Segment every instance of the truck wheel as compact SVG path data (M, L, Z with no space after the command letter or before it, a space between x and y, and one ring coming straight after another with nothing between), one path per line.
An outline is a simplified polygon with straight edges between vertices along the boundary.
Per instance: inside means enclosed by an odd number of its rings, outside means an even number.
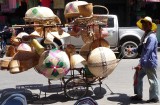
M122 58L123 57L128 59L132 59L137 57L138 53L136 53L132 52L128 54L127 49L128 48L137 48L138 46L135 42L131 41L126 41L128 42L123 43L121 49Z

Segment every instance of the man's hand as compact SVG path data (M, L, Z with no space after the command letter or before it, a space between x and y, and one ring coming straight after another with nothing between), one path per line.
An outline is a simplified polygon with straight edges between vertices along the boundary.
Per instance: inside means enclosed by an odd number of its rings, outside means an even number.
M139 71L140 69L141 71L141 65L136 65L138 66L134 67L134 69Z
M132 48L126 48L126 49L128 53L128 55L132 52Z

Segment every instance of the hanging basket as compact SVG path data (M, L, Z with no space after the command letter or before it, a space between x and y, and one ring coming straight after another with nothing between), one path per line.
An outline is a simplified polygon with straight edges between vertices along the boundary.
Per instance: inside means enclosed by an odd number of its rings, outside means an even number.
M111 49L104 47L99 47L95 49L91 51L91 52L88 58L87 63L89 69L91 73L97 77L106 77L112 73L118 63L118 60L117 60L115 55L113 51Z
M43 7L39 6L40 7L33 7L27 10L27 12L25 14L24 20L27 22L44 21L52 21L52 23L57 24L61 24L61 22L58 16L55 15L51 9L47 7Z
M81 16L86 17L90 17L93 13L93 7L92 3L87 3L89 4L79 5L78 8L79 12Z
M18 67L16 64L16 68L18 68L20 73L21 72L28 70L37 65L40 57L36 52L24 51L18 51L14 56L12 59L13 60L17 60L18 63L16 63L20 65ZM13 68L13 66L12 66L8 68Z
M101 38L99 39L94 40L91 44L90 49L93 50L98 47L103 47L110 48L110 46L108 42L109 41L107 41L104 39Z

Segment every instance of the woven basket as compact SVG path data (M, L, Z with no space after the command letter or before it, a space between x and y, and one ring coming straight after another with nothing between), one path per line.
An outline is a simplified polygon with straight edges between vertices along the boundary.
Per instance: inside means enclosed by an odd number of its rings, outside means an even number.
M29 9L28 9L26 13L25 14L24 20L27 22L42 21L51 21L55 23L53 24L60 24L61 22L58 16L56 16L50 8L46 7L33 7Z
M37 65L39 60L39 56L40 57L36 52L24 51L18 51L14 56L12 60L18 60L20 65L19 66L20 72L26 71L27 70Z
M106 77L112 73L118 63L116 57L114 53L111 49L104 47L99 47L95 49L91 51L91 52L88 58L87 64L89 69L91 73L97 77Z
M70 3L66 4L65 8L64 13L65 18L73 18L81 16L80 15L78 8L79 5L89 4L85 1L71 1L73 2L68 2Z
M88 30L87 29L83 29L81 32L81 37L84 43L89 43L93 41L94 39L95 38L91 35L93 34L88 33Z
M90 51L91 41L90 43L86 43L82 46L80 50L80 54L83 58L87 60L87 59L89 55L91 50Z
M0 63L1 70L8 69L9 62L12 60L9 59L4 59L6 60L1 60Z
M14 55L14 53L15 55L17 51L16 50L15 46L9 45L6 47L6 57L13 57Z
M9 70L11 74L21 73L19 72L21 72L19 66L20 68L20 65L19 60L11 60L9 64Z
M75 46L71 44L67 45L67 47L65 49L66 54L68 55L69 59L72 57L70 56L76 53L76 51Z
M91 44L90 49L93 50L98 47L105 47L110 48L110 46L108 42L109 41L107 41L104 39L101 38L99 39L94 40Z
M10 39L11 44L17 46L21 43L20 40L17 39L16 36L12 36Z
M84 17L90 17L93 13L93 7L92 3L87 3L89 4L79 5L78 8L80 15L82 15Z

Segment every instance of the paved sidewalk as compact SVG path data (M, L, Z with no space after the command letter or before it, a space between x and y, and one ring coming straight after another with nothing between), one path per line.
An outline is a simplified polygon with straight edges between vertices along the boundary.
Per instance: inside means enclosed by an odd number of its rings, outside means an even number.
M131 101L129 100L129 96L135 95L133 93L133 78L134 70L132 70L132 67L136 66L138 61L138 59L133 59L127 60L129 59L124 59L120 61L118 65L113 72L113 73L103 80L102 85L101 92L98 85L96 85L92 87L94 89L89 88L89 90L87 96L89 96L93 98L98 104L99 105L143 105L141 104L147 105L152 105L150 104L144 102L148 99L149 95L148 92L149 86L148 81L146 77L144 79L144 93L143 100L145 100L141 102ZM32 102L30 102L30 105L72 105L77 101L75 100L70 100L65 97L63 90L63 88L58 88L56 87L60 87L61 82L59 80L55 81L52 81L51 90L48 90L48 83L47 78L46 78L42 75L38 74L35 70L32 69L25 72L17 74L11 74L7 71L0 71L0 94L5 90L9 91L10 90L14 90L17 88L22 88L27 87L28 92L39 94L41 91L40 100L35 100ZM160 79L160 67L158 67L158 76ZM160 103L154 103L153 105L160 105ZM160 52L159 54L159 59L160 57Z

